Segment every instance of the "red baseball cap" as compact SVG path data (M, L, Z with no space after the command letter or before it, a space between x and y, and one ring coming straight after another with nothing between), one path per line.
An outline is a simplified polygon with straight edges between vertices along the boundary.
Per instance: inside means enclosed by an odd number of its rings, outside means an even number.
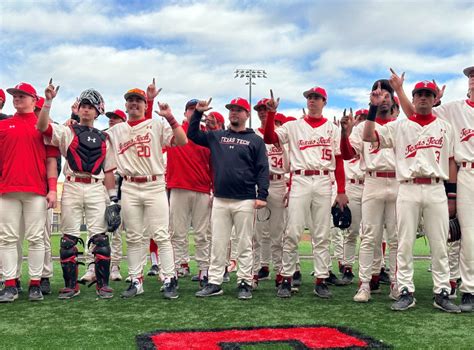
M324 88L320 87L314 87L304 92L303 95L306 98L311 95L314 94L323 98L325 99L323 100L327 100L327 94Z
M366 109L360 109L355 112L355 116L364 115L368 115L368 112L370 112Z
M37 99L37 101L35 107L36 108L41 110L44 104L45 100L43 97L38 96Z
M286 122L295 121L298 119L292 116L287 116L286 118Z
M266 107L266 105L269 100L268 98L262 98L261 100L257 102L257 104L252 108L257 111L259 107L263 106Z
M4 89L0 89L0 99L3 99L1 100L6 101L6 96L4 91L2 90Z
M9 94L14 95L15 93L19 93L24 94L37 98L37 94L36 91L32 85L27 83L21 82L18 84L13 88L8 88L7 91Z
M217 122L217 123L224 124L225 122L224 117L219 112L213 111L214 112L210 112L208 115L215 118Z
M107 116L105 117L111 118L112 116L116 116L124 121L128 120L127 119L126 113L119 109L117 109L111 112L107 112L105 115Z
M414 96L416 92L426 90L424 91L428 91L434 94L435 97L437 94L437 89L436 85L432 82L428 81L421 81L416 84L412 92L412 96Z
M287 119L282 113L276 113L274 119L275 121L279 121L282 124L286 123Z
M250 112L250 107L249 102L245 99L239 97L234 99L231 102L225 105L226 108L229 109L233 106L239 107L247 111L248 112Z
M472 67L468 67L463 70L463 73L468 77L469 77L470 73L474 71L474 66L470 66Z
M147 96L145 92L145 91L142 90L137 88L134 88L127 91L124 96L125 100L126 100L130 97L135 96L140 98L146 102L147 102Z

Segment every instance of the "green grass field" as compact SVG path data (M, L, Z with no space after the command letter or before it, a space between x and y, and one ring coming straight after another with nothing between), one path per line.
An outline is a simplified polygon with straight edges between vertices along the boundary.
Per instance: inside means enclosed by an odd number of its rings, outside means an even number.
M231 283L224 284L224 296L198 300L194 295L198 287L196 282L191 282L189 278L179 280L180 298L172 301L163 299L159 290L160 284L155 278L145 277L144 294L129 300L121 300L118 294L128 286L125 282L110 282L117 294L112 300L97 300L94 289L81 286L81 295L70 301L57 300L57 292L63 285L60 266L55 261L55 276L53 282L53 295L46 296L44 301L39 303L29 303L25 292L14 303L0 305L1 314L0 333L0 349L136 349L136 335L159 329L199 329L260 326L297 325L321 324L348 327L392 346L396 349L474 349L473 314L447 314L434 309L432 305L432 289L431 275L427 270L429 263L428 259L415 262L415 275L417 306L407 312L397 313L390 310L391 301L388 297L388 286L383 286L383 294L375 295L370 303L363 305L354 303L352 299L357 287L357 283L344 287L330 287L334 297L330 300L322 300L312 295L313 279L310 275L313 263L305 258L302 262L303 285L299 293L287 300L276 298L273 281L262 281L252 300L242 301L236 299L236 282L234 274ZM287 346L245 346L244 349L291 349ZM417 256L424 250L424 242L417 240ZM307 242L302 242L301 253L305 252ZM27 283L25 262L23 284ZM122 263L122 271L126 271L126 263ZM197 272L193 264L192 271Z

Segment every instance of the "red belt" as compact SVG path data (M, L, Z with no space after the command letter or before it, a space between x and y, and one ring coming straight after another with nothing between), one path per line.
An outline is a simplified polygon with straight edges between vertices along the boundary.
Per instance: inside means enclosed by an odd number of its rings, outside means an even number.
M269 180L277 180L284 179L284 175L276 174L272 174L269 176Z
M318 170L297 170L293 172L295 173L293 174L300 175L308 176L319 175L329 175L329 171L327 170L322 171Z
M96 183L102 180L90 177L82 177L68 176L66 177L67 181L79 183L85 183L87 184Z
M462 162L461 165L464 168L470 168L474 169L474 162Z
M140 176L136 177L130 176L124 176L124 178L126 181L138 183L142 183L156 181L158 178L158 176L154 175L150 176Z
M354 179L350 179L350 183L354 184L358 184L360 185L364 184L364 180L362 179L357 179L359 180Z
M419 177L421 178L415 178L410 180L406 180L404 181L405 183L424 184L432 184L441 182L443 181L439 178Z
M369 176L375 177L386 178L394 178L396 177L396 173L393 171L383 172L375 171L377 172L370 171L368 172Z

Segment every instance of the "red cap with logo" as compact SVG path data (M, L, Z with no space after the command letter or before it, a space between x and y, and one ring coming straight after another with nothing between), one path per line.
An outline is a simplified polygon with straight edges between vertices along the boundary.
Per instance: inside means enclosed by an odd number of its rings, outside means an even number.
M127 91L124 96L125 100L126 100L130 97L134 96L138 97L146 102L147 100L147 96L145 92L145 91L142 90L137 88L135 88Z
M259 107L262 107L260 106L266 107L266 105L269 100L268 98L262 98L261 100L257 102L257 104L252 108L257 111Z
M18 84L13 88L11 88L7 89L7 92L12 95L16 94L17 93L24 94L37 98L37 93L33 86L32 85L27 83L22 82Z
M276 113L274 119L276 121L280 122L282 124L286 123L287 119L282 113Z
M38 96L37 99L35 107L36 109L40 109L41 110L44 104L45 100L43 97Z
M435 84L433 82L429 81L421 81L416 84L412 92L412 96L414 96L417 92L425 90L426 91L432 92L436 97L437 93L437 88Z
M128 120L127 119L126 113L119 109L117 109L111 112L108 112L104 115L109 118L114 117L112 116L118 117L124 121Z
M313 94L321 97L325 100L327 100L327 94L324 88L320 87L316 86L318 87L314 87L304 92L303 95L306 99L309 96Z
M250 107L249 102L245 99L239 97L234 99L231 102L225 105L226 108L229 109L232 107L239 107L247 111L248 112L250 112Z
M210 112L208 115L214 118L215 118L217 123L224 124L225 122L224 117L219 112L213 111L214 112Z
M355 116L364 115L368 115L368 112L370 112L366 109L360 109L355 112Z
M4 89L0 89L0 99L3 99L1 100L6 101L6 96L4 91L2 90Z

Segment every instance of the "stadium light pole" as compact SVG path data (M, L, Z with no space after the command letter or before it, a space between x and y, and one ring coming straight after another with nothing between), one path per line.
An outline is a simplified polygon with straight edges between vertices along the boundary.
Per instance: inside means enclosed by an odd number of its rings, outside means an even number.
M234 79L237 78L246 78L246 83L244 84L249 86L249 103L251 107L252 105L252 85L256 85L256 84L253 80L260 78L267 78L267 74L265 70L257 69L236 69L234 73L235 74ZM250 117L249 126L251 129L252 125L252 121L251 116L252 112L252 108L250 108Z

